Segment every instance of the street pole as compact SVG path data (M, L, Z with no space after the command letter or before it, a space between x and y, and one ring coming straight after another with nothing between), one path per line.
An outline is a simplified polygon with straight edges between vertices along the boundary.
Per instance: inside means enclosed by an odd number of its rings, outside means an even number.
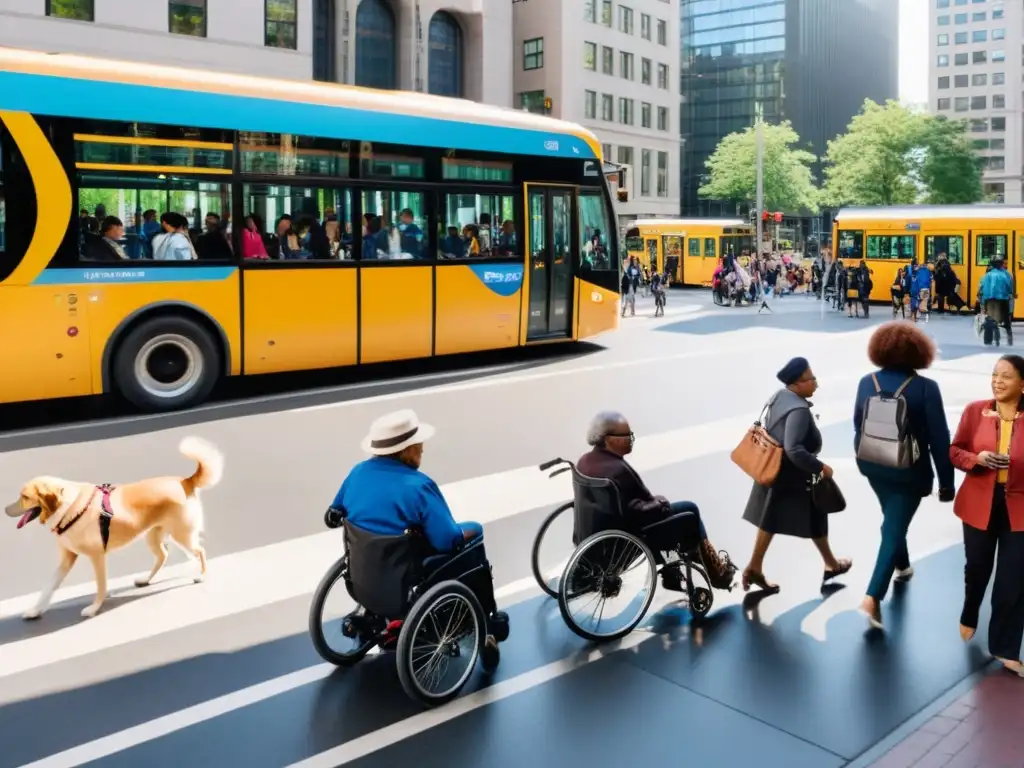
M759 104L757 108L756 127L757 164L756 175L756 244L754 254L754 258L760 262L762 251L763 223L764 196L763 181L764 149L764 138L761 106ZM758 314L764 309L771 310L767 303L764 291L764 281L760 269L758 272L762 299Z

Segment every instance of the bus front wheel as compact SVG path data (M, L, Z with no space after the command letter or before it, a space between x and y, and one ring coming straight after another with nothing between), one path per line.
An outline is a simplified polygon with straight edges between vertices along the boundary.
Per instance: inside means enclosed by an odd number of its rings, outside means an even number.
M135 406L147 412L170 411L194 406L207 399L220 376L220 356L217 346L208 331L195 321L182 316L160 316L144 321L130 330L116 353L113 365L113 378L120 393Z

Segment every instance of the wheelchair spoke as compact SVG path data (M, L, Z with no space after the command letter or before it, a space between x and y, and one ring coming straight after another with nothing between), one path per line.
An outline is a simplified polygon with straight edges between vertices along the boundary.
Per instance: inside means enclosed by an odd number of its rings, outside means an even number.
M477 626L473 608L462 596L450 595L441 598L431 606L427 614L420 621L410 653L411 672L417 686L429 697L441 697L461 686L476 663ZM465 646L467 638L473 645Z

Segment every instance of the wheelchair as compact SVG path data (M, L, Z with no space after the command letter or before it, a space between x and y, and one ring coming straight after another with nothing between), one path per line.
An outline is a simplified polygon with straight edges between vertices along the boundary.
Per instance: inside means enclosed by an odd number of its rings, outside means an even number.
M667 587L685 593L693 620L702 620L711 610L714 599L710 578L699 557L700 531L697 517L690 513L683 513L632 532L627 529L617 488L611 480L585 476L568 460L557 458L540 465L539 469L546 472L557 466L549 477L571 471L574 501L556 508L543 522L534 541L531 566L537 583L547 595L557 598L561 616L571 631L590 642L605 642L620 639L631 632L643 620L653 600L659 575ZM573 513L573 541L574 547L555 588L542 572L539 555L543 538L554 522L570 509ZM630 594L630 589L636 590L626 603L623 621L617 625L610 620L603 628L606 602ZM589 617L578 615L574 607L581 599ZM680 537L693 546L680 545Z
M373 535L347 521L344 511L331 508L325 513L325 523L330 529L343 528L345 553L325 575L315 591L309 614L309 631L314 646L323 660L345 669L356 664L375 648L395 654L399 682L410 697L427 706L438 706L456 697L468 681L478 661L487 674L499 665L500 650L484 642L489 634L502 643L509 635L508 617L498 611L488 617L484 607L484 588L493 589L490 565L481 555L482 541L469 542L452 554L434 554L419 530L411 529L398 536ZM341 583L358 606L342 619L325 623L324 612L328 597Z

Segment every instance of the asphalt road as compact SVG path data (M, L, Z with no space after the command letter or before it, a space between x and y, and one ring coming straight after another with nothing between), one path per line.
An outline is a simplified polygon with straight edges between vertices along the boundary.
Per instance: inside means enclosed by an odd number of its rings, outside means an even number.
M0 768L11 766L319 766L354 765L489 766L639 765L677 755L696 764L801 768L846 765L985 662L983 637L964 647L957 634L963 563L959 525L948 506L926 499L909 538L918 576L885 604L889 634L868 633L855 609L871 572L881 522L877 502L851 461L853 391L869 367L864 349L872 326L886 317L878 308L867 322L821 311L816 301L799 297L778 301L773 314L713 307L704 293L673 292L667 318L654 320L648 303L616 333L570 355L510 363L492 370L433 371L426 377L216 403L200 411L166 417L126 417L0 434L0 495L15 497L19 484L38 473L112 484L191 469L175 449L182 436L195 433L215 443L228 457L224 481L204 495L211 576L201 586L191 583L196 567L176 551L161 582L136 590L132 576L148 571L151 557L141 541L109 557L114 596L96 619L78 617L92 596L91 568L79 563L43 620L28 624L19 619L55 566L55 545L39 526L0 534ZM609 407L626 412L638 437L633 463L656 494L698 502L713 541L744 563L754 534L740 518L750 485L727 456L776 386L774 372L796 353L809 357L822 389L814 400L826 450L850 506L831 520L833 547L856 564L840 588L821 594L821 562L808 542L779 540L769 554L765 573L784 587L778 596L744 602L742 592L720 593L706 625L694 628L672 594L659 589L648 622L614 647L592 648L565 629L554 601L541 596L529 573L529 548L543 516L570 495L565 477L550 481L535 465L554 456L579 457L589 417ZM374 417L408 406L439 429L427 448L423 469L437 480L459 519L483 522L500 602L511 615L512 633L493 679L475 676L460 699L426 714L403 695L388 655L340 673L322 664L308 640L306 622L311 592L342 549L340 533L323 529L322 514L349 467L362 458L357 444ZM936 318L924 328L938 339L943 355L935 370L953 426L966 402L986 396L995 353L980 346L968 319ZM544 558L554 565L572 549L565 529L557 531Z

